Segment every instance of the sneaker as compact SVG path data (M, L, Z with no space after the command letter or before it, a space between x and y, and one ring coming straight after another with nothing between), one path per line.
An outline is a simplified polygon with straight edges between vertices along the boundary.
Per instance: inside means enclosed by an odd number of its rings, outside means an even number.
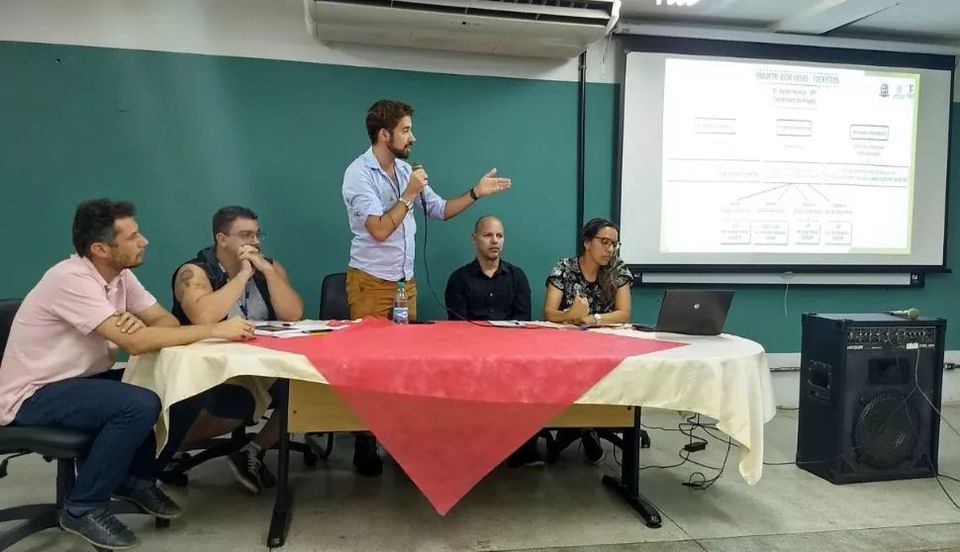
M507 466L512 468L524 466L527 467L536 467L545 465L545 462L538 449L536 438L528 441L507 458Z
M65 531L77 535L95 547L108 550L125 550L133 548L140 544L138 537L105 507L100 507L89 511L78 517L71 515L64 507L58 514L58 525Z
M226 461L238 482L252 493L258 494L263 486L261 479L261 473L264 469L262 461L260 456L246 449L241 449L232 453L226 457Z
M143 489L132 490L122 487L118 488L113 494L114 498L130 501L137 505L146 512L158 518L165 519L174 519L182 515L183 511L181 507L175 502L163 491L155 484Z
M356 436L354 451L353 462L358 474L364 476L373 477L381 475L383 471L383 463L380 457L376 441L374 437L360 434Z
M262 487L267 489L274 488L277 483L277 479L269 470L264 462L263 463L264 452L261 452L258 456L260 463L259 480Z
M595 431L591 430L583 434L581 438L584 454L588 463L592 465L597 465L601 463L605 456L605 452Z

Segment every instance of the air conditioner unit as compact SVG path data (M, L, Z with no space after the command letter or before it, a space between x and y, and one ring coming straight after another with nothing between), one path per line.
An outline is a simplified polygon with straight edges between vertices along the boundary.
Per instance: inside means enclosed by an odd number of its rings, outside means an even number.
M318 40L327 43L343 42L538 57L574 57L610 32L618 20L621 0L317 0L304 0L305 18L309 29Z

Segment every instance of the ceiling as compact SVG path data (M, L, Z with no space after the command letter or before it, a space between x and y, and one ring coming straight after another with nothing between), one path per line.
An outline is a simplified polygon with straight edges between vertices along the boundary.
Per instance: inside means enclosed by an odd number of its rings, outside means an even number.
M714 26L759 31L767 31L838 37L849 37L960 45L960 0L701 0L692 7L683 7L656 5L656 0L623 0L620 19L624 23L649 23L683 25Z

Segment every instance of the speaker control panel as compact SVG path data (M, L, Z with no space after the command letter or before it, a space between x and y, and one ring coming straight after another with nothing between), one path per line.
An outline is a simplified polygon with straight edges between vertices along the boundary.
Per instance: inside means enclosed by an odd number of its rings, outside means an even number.
M847 328L847 348L874 347L901 347L905 348L913 346L927 348L936 346L937 328L932 326L856 326Z

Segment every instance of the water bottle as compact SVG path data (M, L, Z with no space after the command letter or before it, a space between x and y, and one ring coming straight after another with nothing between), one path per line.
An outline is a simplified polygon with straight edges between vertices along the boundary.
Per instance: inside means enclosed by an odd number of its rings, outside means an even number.
M408 324L409 318L408 301L404 282L398 282L393 304L392 319L395 324L400 324L404 325Z

